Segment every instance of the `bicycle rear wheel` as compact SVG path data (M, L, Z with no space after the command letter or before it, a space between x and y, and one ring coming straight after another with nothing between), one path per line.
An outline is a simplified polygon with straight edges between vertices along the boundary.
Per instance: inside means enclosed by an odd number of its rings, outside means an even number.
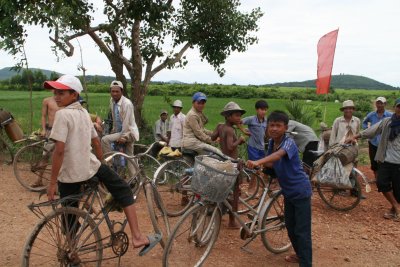
M278 191L272 198L268 203L268 206L264 215L261 222L261 238L264 245L269 251L276 254L281 253L286 251L290 248L291 244L285 225L284 208L284 197L282 191Z
M168 217L166 212L162 201L157 190L151 183L147 183L145 186L146 201L149 212L150 218L155 232L162 234L162 239L160 242L161 246L164 248L170 232Z
M178 266L182 265L189 266L201 266L209 255L218 237L221 221L221 213L217 205L205 205L197 204L189 209L180 219L176 225L169 238L163 254L163 266Z
M317 183L317 189L318 193L323 201L330 207L336 210L341 211L347 211L352 209L356 207L359 203L361 199L361 193L362 193L360 184L358 180L358 174L356 171L352 171L349 178L352 184L353 184L353 188L349 189L343 189L335 188L331 186L325 186Z
M194 195L190 188L190 183L191 177L186 175L185 174L185 170L191 166L184 160L172 160L162 164L156 172L154 176L153 182L157 183L157 189L161 198L162 198L166 211L168 215L173 217L181 215L189 209L192 204L194 197Z
M97 266L101 266L103 251L100 232L96 224L90 216L82 210L76 208L64 207L56 210L45 216L35 227L25 244L22 256L22 266Z
M148 154L142 154L139 159L141 163L141 167L142 165L144 169L144 172L149 179L152 179L157 169L159 168L161 164L157 159L152 156Z
M49 183L51 175L51 154L47 152L44 152L44 142L42 143L34 144L23 147L16 153L13 164L14 173L16 178L22 186L31 191L39 192L45 189Z

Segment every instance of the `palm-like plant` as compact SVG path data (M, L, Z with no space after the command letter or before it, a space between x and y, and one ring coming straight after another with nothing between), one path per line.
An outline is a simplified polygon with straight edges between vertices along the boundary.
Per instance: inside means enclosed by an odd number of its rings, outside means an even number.
M305 105L299 101L293 100L291 100L285 104L285 106L288 111L290 119L294 120L311 127L314 122L315 118L315 114L312 109Z

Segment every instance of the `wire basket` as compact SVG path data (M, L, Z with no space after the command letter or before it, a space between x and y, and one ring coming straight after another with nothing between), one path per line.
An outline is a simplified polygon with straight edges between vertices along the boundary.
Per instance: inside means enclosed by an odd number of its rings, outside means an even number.
M193 191L201 196L203 200L214 202L223 202L228 196L235 184L239 172L236 167L236 164L229 162L220 161L210 157L206 156L199 156L195 157L194 172L191 183L191 187Z

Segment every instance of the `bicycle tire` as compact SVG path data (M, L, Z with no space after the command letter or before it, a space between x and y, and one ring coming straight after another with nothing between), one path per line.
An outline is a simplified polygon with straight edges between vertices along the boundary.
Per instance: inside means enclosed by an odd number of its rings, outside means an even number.
M168 216L173 217L180 216L188 210L191 206L194 200L194 195L190 188L190 181L191 177L185 175L185 169L190 168L190 165L186 161L182 160L172 160L166 162L162 164L156 172L154 176L153 183L157 183L157 190L159 194L162 199Z
M103 249L100 232L95 222L85 211L71 207L64 207L55 210L48 214L37 224L25 243L22 255L22 266L54 266L58 265L65 266L71 266L79 261L79 263L94 262L96 266L100 267L102 262L103 253ZM76 218L79 223L73 223L69 226L66 219L68 215Z
M261 238L264 245L266 249L275 254L282 253L290 249L291 244L290 239L289 239L285 225L284 208L284 199L282 191L278 191L267 203L268 206L263 216L261 223Z
M142 164L144 168L144 172L149 179L152 179L156 171L160 166L161 164L157 159L152 156L148 154L143 154L138 158L140 158L141 166Z
M324 186L317 183L317 190L319 195L325 204L326 204L333 209L339 211L348 211L356 207L360 203L361 199L361 186L358 180L358 173L354 171L351 171L349 179L354 182L354 186L350 189L342 189L334 188L330 186Z
M170 233L169 223L167 214L164 207L162 200L159 195L155 187L151 183L147 183L145 186L146 203L148 208L151 221L155 232L162 234L162 239L159 244L164 248L168 237Z
M241 194L245 196L243 200L248 204L254 209L256 209L260 203L261 199L261 195L265 187L265 183L262 177L255 173L248 173L244 171L241 178L241 184L239 185ZM239 201L238 205L238 209L237 213L242 214L246 213L250 211L250 209ZM250 190L251 185L254 187Z
M178 266L183 264L186 266L201 266L210 254L219 234L221 221L221 212L217 205L204 205L197 203L184 214L177 223L168 239L167 244L164 250L162 261L164 267L171 266Z
M46 189L51 177L51 171L50 154L46 160L43 155L44 150L43 145L44 141L39 143L37 143L25 146L18 150L16 154L13 162L13 166L14 174L19 183L25 188L29 190L34 192L38 192L42 191ZM33 183L39 182L41 179L42 185L40 186L33 186Z

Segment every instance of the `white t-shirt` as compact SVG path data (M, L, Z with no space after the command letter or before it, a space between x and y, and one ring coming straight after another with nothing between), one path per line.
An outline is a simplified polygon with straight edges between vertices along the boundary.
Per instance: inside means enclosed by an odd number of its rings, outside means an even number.
M183 126L185 121L185 117L186 117L181 111L178 115L172 114L170 118L169 127L168 131L172 132L171 133L171 137L169 142L169 146L174 147L181 147L182 145L183 131Z
M65 183L74 183L88 180L96 174L101 164L94 154L91 153L91 139L97 137L97 134L93 126L93 124L88 113L77 101L56 112L54 123L50 136L51 139L65 143L64 157L58 177L58 181Z

